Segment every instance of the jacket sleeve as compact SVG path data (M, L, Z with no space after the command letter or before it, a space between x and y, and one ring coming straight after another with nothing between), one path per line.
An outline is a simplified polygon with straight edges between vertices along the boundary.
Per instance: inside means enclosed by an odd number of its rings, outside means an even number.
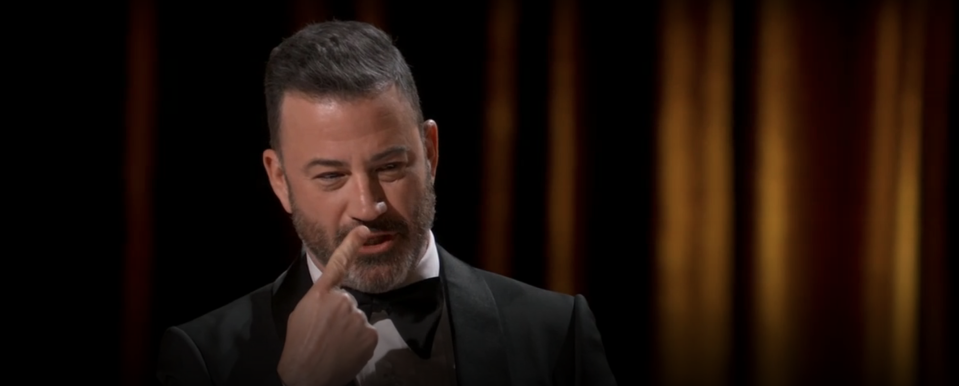
M201 353L190 337L181 329L177 327L167 329L161 341L158 361L157 376L160 384L166 386L212 386L212 382Z
M576 295L574 299L572 322L570 328L570 332L574 348L573 353L574 385L616 386L616 381L608 364L604 346L593 315L585 298L581 295Z

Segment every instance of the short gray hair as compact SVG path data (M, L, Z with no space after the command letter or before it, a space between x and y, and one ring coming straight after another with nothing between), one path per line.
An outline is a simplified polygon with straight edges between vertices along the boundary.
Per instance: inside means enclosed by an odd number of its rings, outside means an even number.
M422 132L423 115L416 86L409 67L404 58L386 33L369 24L353 21L332 21L308 25L273 49L266 67L264 83L270 140L270 145L275 151L280 152L279 133L281 103L286 92L296 92L318 98L328 97L347 100L374 96L394 86L407 101L412 109L412 116Z

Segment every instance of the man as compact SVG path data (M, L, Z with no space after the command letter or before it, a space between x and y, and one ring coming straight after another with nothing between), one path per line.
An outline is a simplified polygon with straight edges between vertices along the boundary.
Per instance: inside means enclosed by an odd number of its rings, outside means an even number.
M436 244L431 232L435 199L433 189L439 154L437 123L422 118L417 90L406 62L385 33L369 25L356 22L327 22L306 27L273 50L266 69L265 86L272 147L263 153L263 163L275 194L291 217L304 246L302 255L276 281L196 320L168 329L161 343L158 378L166 385L486 385L615 385L597 329L586 299L543 290L468 266Z

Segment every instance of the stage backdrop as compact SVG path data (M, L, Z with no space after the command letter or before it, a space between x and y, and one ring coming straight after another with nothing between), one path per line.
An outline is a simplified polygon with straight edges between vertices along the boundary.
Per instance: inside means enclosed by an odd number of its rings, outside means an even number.
M260 158L268 142L262 87L263 68L271 49L306 23L332 19L369 21L390 33L413 68L427 117L438 121L440 143L435 234L439 243L466 262L551 290L586 294L603 335L609 362L620 384L673 385L946 384L957 381L947 359L956 355L948 295L955 292L955 236L954 183L947 169L956 164L955 149L947 149L947 127L956 128L955 5L947 0L830 2L818 1L669 1L620 4L594 1L493 1L481 2L293 1L178 4L145 0L125 2L84 19L83 26L61 37L86 50L71 61L90 67L75 83L108 96L76 102L85 113L75 117L100 128L83 134L84 153L99 154L116 173L88 173L90 186L107 187L82 210L100 223L86 247L101 254L91 261L85 300L117 310L83 334L96 337L101 383L148 384L152 381L158 341L165 327L190 320L271 281L296 257L299 246L289 220L269 188Z

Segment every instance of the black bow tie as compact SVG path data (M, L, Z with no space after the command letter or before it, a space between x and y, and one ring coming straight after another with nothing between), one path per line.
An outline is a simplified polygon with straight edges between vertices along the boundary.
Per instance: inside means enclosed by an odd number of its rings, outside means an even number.
M343 288L357 300L359 309L363 310L369 318L374 311L385 311L401 336L412 351L422 358L429 359L441 312L442 293L440 279L436 277L420 281L385 293L375 294L369 294L349 288Z

